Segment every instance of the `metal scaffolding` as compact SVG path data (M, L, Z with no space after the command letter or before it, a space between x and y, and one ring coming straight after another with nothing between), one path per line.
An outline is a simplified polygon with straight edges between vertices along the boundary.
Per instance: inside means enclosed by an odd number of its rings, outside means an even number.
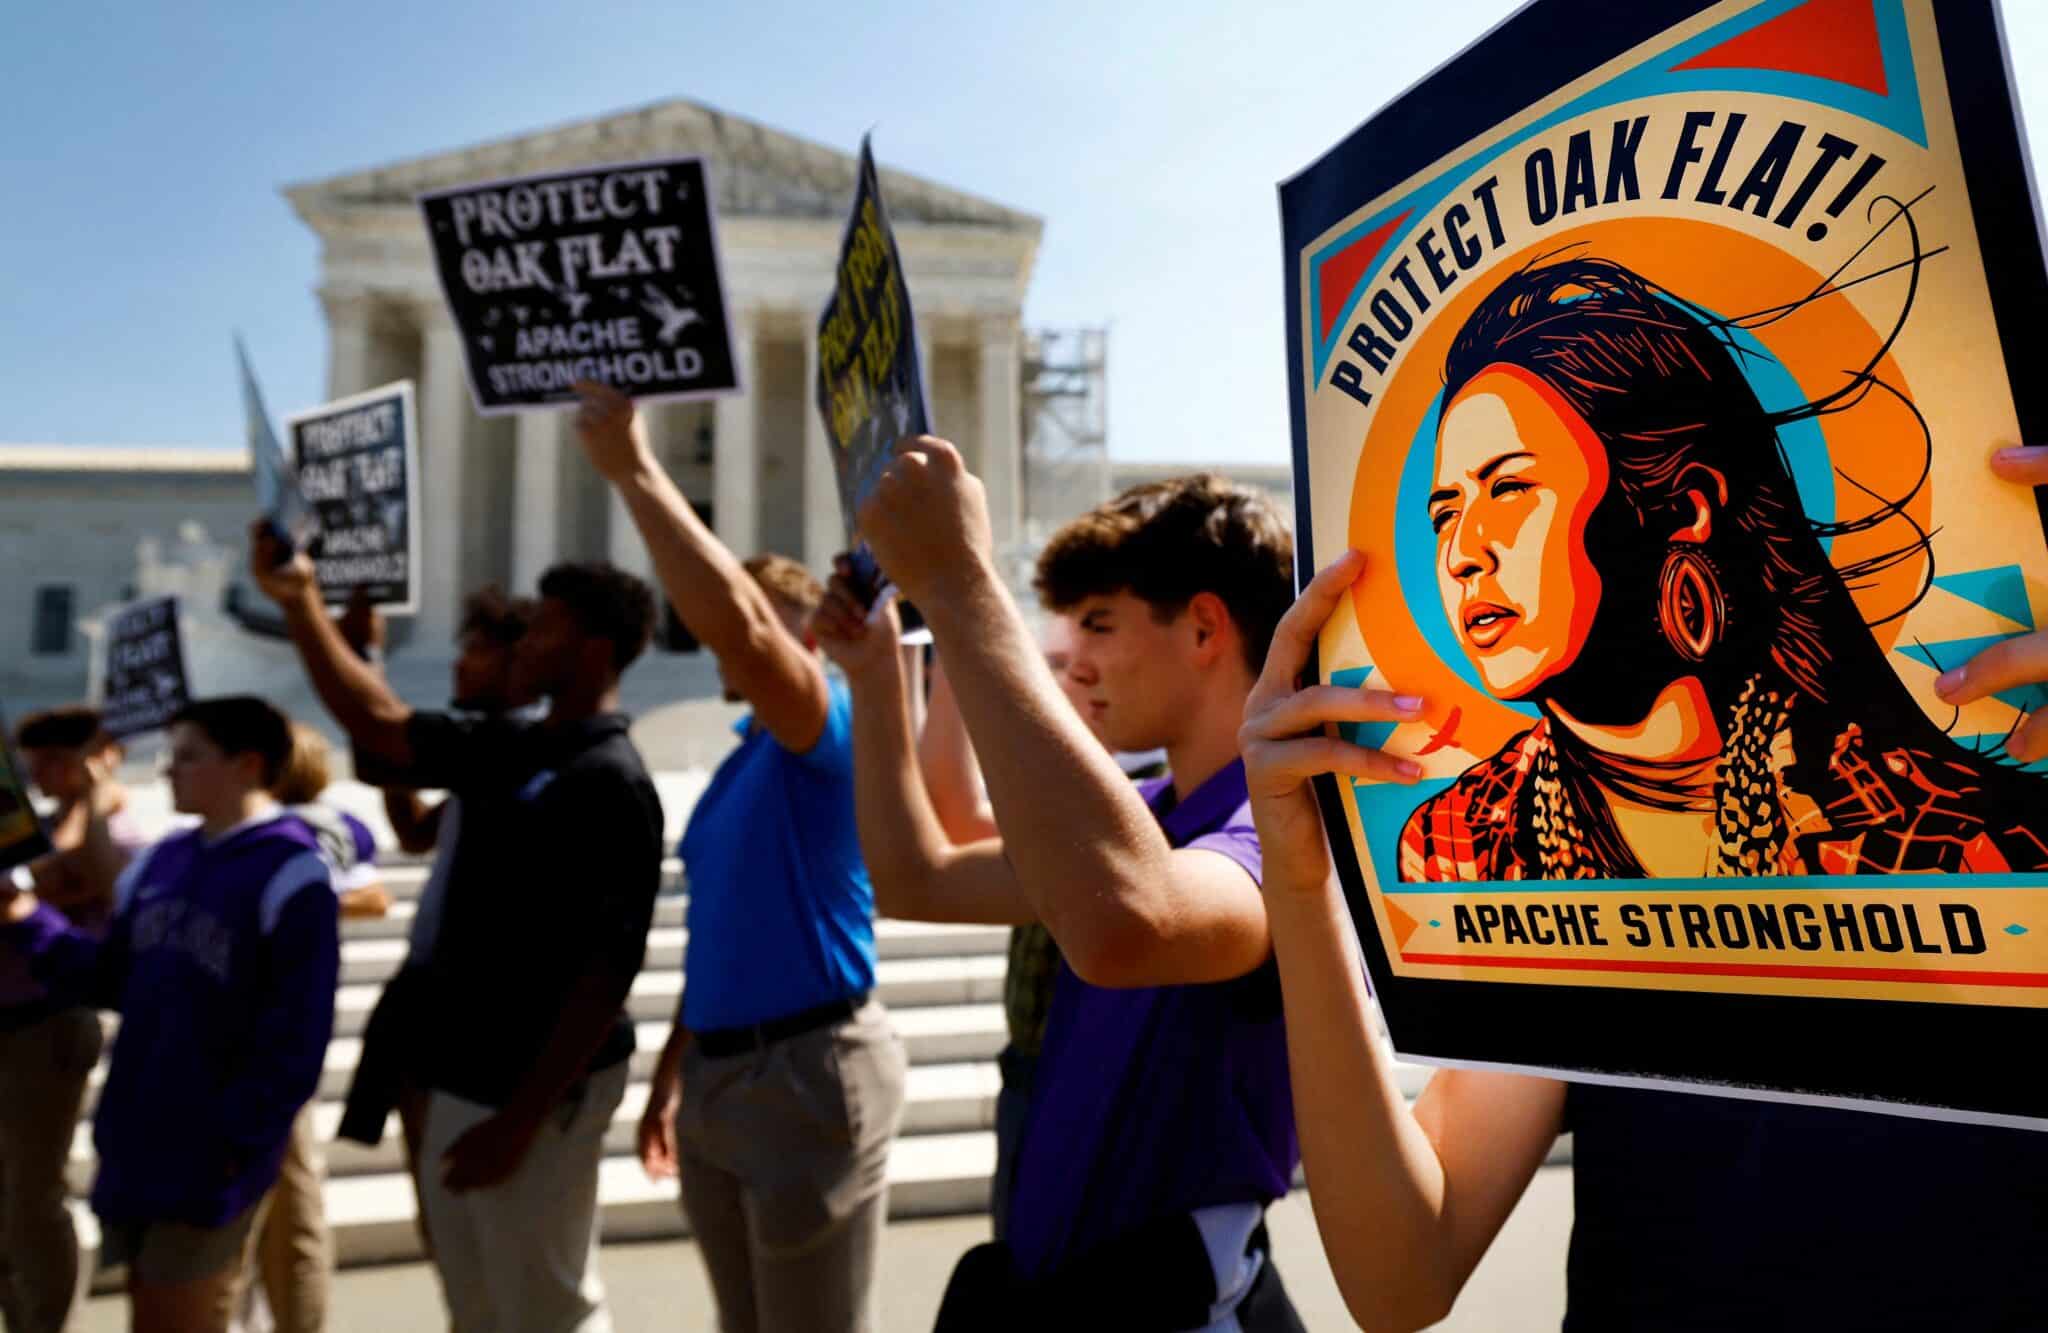
M1107 328L1070 328L1027 332L1023 354L1023 542L1034 555L1056 528L1109 497L1111 481L1107 441Z

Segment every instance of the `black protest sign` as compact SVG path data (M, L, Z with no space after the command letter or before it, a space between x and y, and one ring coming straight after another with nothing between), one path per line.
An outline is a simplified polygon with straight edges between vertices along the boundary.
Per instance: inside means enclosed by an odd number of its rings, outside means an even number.
M418 468L414 385L408 380L358 394L293 417L286 422L296 481L317 522L312 548L319 586L328 604L344 604L361 590L372 603L403 614L415 611L420 538L412 503Z
M729 333L708 172L701 158L681 158L529 176L430 192L419 199L444 294L460 332L476 408L485 415L571 403L573 381L602 381L637 399L698 398L739 392L740 385Z
M0 871L32 861L50 852L51 846L30 798L24 772L14 752L4 713L0 715Z
M129 604L110 615L105 622L106 655L101 687L101 707L108 733L119 739L160 729L190 700L176 597L165 597Z
M855 198L842 241L834 290L819 321L817 403L831 444L840 497L849 537L857 542L856 513L888 464L894 444L903 437L929 433L929 416L908 286L884 206L869 142L863 138Z

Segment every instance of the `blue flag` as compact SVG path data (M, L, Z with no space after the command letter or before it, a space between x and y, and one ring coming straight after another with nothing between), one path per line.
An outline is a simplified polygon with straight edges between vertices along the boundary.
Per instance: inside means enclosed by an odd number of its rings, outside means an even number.
M284 452L269 419L245 348L238 334L234 343L240 369L246 422L246 435L261 513L294 550L302 550L317 530L317 519L298 486L295 468Z

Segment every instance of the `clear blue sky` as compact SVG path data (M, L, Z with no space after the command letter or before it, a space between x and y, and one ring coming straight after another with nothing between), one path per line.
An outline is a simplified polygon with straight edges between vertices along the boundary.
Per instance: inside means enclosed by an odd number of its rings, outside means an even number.
M281 185L682 96L849 150L872 123L884 162L1044 216L1048 224L1026 314L1032 324L1109 323L1113 452L1128 459L1285 460L1276 182L1307 163L1393 94L1512 9L1506 0L1257 4L1089 3L1071 0L1008 4L534 3L100 3L0 6L0 412L0 441L235 445L242 435L229 335L246 333L275 415L313 404L324 388L325 339L315 297L316 244L276 191ZM2006 6L2025 102L2037 140L2048 139L2048 4L2016 0Z

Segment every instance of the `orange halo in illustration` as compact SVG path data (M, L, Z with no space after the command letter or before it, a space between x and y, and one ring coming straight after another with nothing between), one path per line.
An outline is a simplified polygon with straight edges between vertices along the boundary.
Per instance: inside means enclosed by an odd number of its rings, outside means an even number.
M1530 724L1528 717L1478 687L1427 643L1415 620L1438 611L1407 605L1393 541L1402 474L1412 447L1432 447L1417 436L1443 388L1442 371L1453 338L1495 283L1483 279L1448 302L1406 353L1399 372L1380 394L1380 406L1358 457L1351 498L1349 542L1374 558L1351 595L1370 658L1395 689L1427 699L1426 726L1440 732L1455 724L1459 750L1490 755ZM1779 247L1723 225L1687 219L1629 218L1594 223L1544 240L1510 257L1490 272L1497 278L1566 248L1617 261L1680 297L1727 316L1776 308L1818 289L1827 277ZM1910 406L1910 389L1896 361L1886 355L1876 372L1907 399L1872 393L1852 410L1817 421L1835 470L1833 504L1837 520L1867 514L1881 503L1843 478L1843 470L1881 496L1903 495L1920 476L1919 450L1859 448L1859 441L1916 438L1922 429ZM1883 337L1846 296L1824 297L1753 334L1811 400L1836 390L1883 346ZM1914 599L1925 573L1924 562L1909 560L1861 579L1853 593L1867 619L1889 616ZM1904 546L1912 534L1903 519L1835 538L1829 554L1838 567ZM1932 495L1928 484L1907 505L1907 515L1923 532L1931 521ZM1899 619L1872 631L1888 651L1900 631Z

